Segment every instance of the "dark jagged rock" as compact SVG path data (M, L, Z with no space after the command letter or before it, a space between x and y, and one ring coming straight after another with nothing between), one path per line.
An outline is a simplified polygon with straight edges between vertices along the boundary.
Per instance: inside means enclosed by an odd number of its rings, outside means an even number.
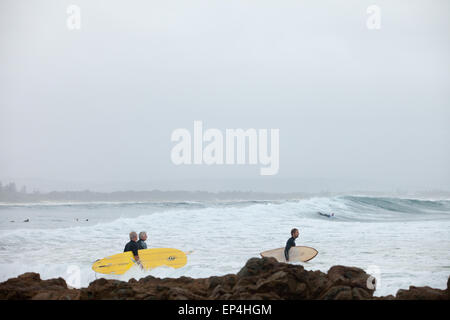
M48 280L41 280L39 274L33 273L26 273L16 278L12 278L0 284L0 299L79 299L86 300L109 299L155 299L159 300L164 299L178 300L191 299L195 300L214 299L228 300L233 299L271 300L278 299L329 299L333 300L404 299L431 299L436 300L449 299L450 278L447 284L447 290L442 290L425 287L411 287L407 290L399 290L396 296L374 297L373 278L361 269L353 267L337 266L332 267L326 274L320 271L307 271L301 266L282 263L278 263L274 258L251 258L238 273L199 279L194 279L187 277L161 279L150 276L137 280L132 278L127 282L115 280L98 279L90 283L88 287L77 290L68 288L65 281L61 278Z
M421 287L410 286L408 290L400 289L397 293L396 298L403 300L448 300L448 295L446 291L449 290L444 290L434 289L427 286Z
M47 280L41 280L39 274L35 273L25 273L16 278L12 278L0 284L0 299L17 300L39 299L46 300L50 299L55 300L68 300L79 299L79 290L73 289L69 289L64 279L60 278Z

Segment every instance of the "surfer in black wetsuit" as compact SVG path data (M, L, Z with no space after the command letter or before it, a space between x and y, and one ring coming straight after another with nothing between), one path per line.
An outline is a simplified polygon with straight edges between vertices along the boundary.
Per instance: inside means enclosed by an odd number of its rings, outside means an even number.
M297 239L299 235L299 230L295 228L294 227L291 231L291 238L289 238L286 244L284 253L286 261L289 261L289 252L290 248L296 246L295 241L296 237Z
M319 215L324 216L330 218L334 217L334 213L328 214L320 212L318 212Z
M129 236L130 240L126 245L124 249L124 252L132 251L132 253L134 257L136 262L139 263L139 259L138 252L139 248L137 242L138 237L136 232L132 231L134 232L130 232Z
M141 249L147 249L147 245L145 241L147 240L147 235L145 231L143 231L139 233L139 240L137 242L138 248Z

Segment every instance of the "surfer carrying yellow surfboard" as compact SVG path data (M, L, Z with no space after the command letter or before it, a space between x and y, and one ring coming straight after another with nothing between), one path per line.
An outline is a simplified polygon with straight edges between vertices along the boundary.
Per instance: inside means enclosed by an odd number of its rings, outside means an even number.
M134 258L137 263L139 263L139 257L138 252L139 248L137 243L138 237L136 232L132 231L129 235L130 241L125 245L124 252L132 251Z
M289 249L296 246L295 241L296 237L297 239L299 235L299 231L297 228L293 228L291 231L291 238L289 238L286 244L284 252L286 261L289 261Z
M147 249L147 244L145 242L147 239L147 235L145 231L141 231L139 234L139 240L137 242L138 248L141 249Z

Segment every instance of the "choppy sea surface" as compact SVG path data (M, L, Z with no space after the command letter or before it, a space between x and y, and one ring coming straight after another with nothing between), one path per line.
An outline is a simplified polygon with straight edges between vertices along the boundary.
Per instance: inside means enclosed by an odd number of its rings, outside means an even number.
M43 279L62 277L73 287L85 287L96 278L103 277L124 280L152 275L159 277L176 277L185 276L200 278L238 272L249 258L256 257L264 250L283 247L289 237L291 228L296 227L301 230L296 244L315 247L319 252L318 256L309 262L303 264L307 270L320 270L326 272L333 264L360 267L376 277L378 282L376 296L395 294L399 288L407 288L411 285L445 289L450 270L450 200L428 200L351 196L339 197L281 201L181 202L85 203L0 204L0 282L27 272L39 272ZM123 251L129 231L144 231L148 234L148 247L170 247L192 252L188 257L188 264L181 269L159 268L144 272L135 267L122 276L107 276L93 273L91 266L95 260ZM319 211L325 213L335 213L332 218L319 215Z

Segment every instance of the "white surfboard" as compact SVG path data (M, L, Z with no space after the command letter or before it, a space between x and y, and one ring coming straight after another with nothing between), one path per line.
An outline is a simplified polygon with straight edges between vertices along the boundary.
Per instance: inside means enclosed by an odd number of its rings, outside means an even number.
M306 262L314 258L319 252L315 249L310 247L304 246L296 246L290 248L289 253L289 262ZM263 257L271 257L275 258L279 262L286 262L284 252L285 248L277 248L279 249L274 249L262 252L259 254Z

